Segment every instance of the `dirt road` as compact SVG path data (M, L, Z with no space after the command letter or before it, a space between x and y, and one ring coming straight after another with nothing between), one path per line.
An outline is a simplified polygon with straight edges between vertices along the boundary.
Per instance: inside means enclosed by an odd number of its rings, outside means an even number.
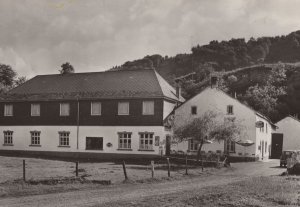
M55 194L50 194L34 196L30 196L15 198L0 199L0 206L44 206L42 207L50 206L100 206L104 205L109 206L111 202L130 201L134 202L144 198L167 194L178 193L197 190L206 187L221 185L223 185L251 178L251 177L277 175L283 172L285 170L278 167L278 160L273 160L268 162L242 163L232 164L232 169L222 170L212 175L207 175L199 177L187 177L186 179L180 180L169 181L161 183L139 184L124 184L120 185L104 186L96 190L91 190L77 191Z

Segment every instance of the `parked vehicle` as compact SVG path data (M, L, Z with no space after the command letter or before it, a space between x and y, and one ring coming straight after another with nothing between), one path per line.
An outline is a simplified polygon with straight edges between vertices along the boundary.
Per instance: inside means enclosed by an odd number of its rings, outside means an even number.
M283 151L281 156L280 159L280 167L284 167L282 166L286 167L287 165L287 159L291 157L292 153L296 150L286 150L284 151Z

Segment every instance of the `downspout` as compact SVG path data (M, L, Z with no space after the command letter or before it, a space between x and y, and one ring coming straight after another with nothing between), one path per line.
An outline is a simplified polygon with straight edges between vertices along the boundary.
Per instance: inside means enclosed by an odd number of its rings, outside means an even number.
M77 96L77 151L79 148L79 100Z

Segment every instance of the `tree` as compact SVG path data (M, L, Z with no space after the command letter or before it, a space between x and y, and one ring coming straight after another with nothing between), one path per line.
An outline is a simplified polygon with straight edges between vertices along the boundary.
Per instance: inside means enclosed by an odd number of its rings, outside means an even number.
M14 79L16 77L16 73L11 67L11 66L3 64L0 63L0 93L6 92L7 91L13 87Z
M242 128L241 126L237 124L233 121L222 121L222 122L218 120L218 114L211 111L207 111L202 115L183 125L179 126L174 126L174 137L178 142L187 141L188 139L192 139L199 143L197 150L197 159L198 161L201 155L201 150L204 144L212 141L216 141L220 142L222 140L236 140L237 136L241 134Z
M17 78L14 82L14 87L16 87L26 82L27 80L28 79L24 76L21 76Z
M11 86L13 84L15 76L16 76L16 72L11 68L11 66L3 64L0 63L0 83L4 85L5 86Z
M72 65L68 62L67 62L63 64L62 63L61 68L63 69L59 70L61 74L68 74L76 72L75 71Z
M271 73L264 85L258 85L252 86L247 89L246 93L243 98L246 102L256 110L267 115L272 119L276 118L278 115L278 108L280 105L279 98L283 97L286 93L286 70L284 65L280 64L272 69Z

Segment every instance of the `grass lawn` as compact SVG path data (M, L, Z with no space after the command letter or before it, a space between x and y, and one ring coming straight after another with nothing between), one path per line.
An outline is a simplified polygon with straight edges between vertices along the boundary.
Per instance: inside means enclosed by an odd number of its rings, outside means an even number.
M271 176L269 177L258 177L250 178L247 180L225 185L214 187L208 187L202 188L196 191L190 191L165 195L161 196L149 197L136 201L117 203L111 203L106 206L126 206L124 207L133 206L137 207L160 206L171 206L203 207L213 207L217 206L228 207L239 207L243 206L252 207L262 207L271 206L275 207L280 206L300 206L300 178L292 176Z
M49 160L29 158L9 157L0 156L0 170L1 174L0 179L0 197L17 197L29 195L64 192L69 191L100 188L105 187L94 183L97 181L111 181L111 183L116 185L124 182L123 166L119 164L109 163L79 163L79 178L75 178L75 163L69 162ZM131 183L163 182L174 179L182 179L185 175L185 170L184 165L171 165L171 174L172 178L168 180L167 168L165 163L156 163L155 168L154 179L151 179L151 168L150 163L143 165L135 165L131 164L126 165L127 173ZM218 170L217 169L211 168L206 168L203 173L201 169L190 165L189 174L191 176L196 176L211 173ZM23 171L22 162L24 158L26 161L26 182L23 182Z

